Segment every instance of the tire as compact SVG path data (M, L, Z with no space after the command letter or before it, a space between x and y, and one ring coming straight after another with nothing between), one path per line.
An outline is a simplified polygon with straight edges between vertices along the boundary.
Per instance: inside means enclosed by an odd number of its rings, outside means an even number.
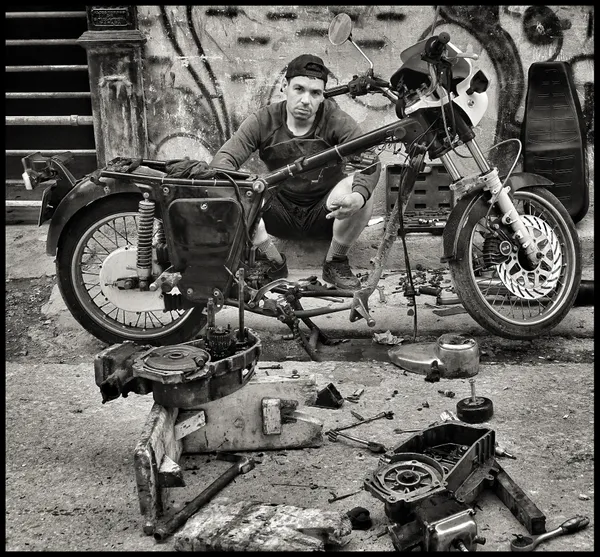
M56 261L57 281L63 300L73 316L85 330L103 342L114 344L130 341L159 346L181 343L193 339L207 322L200 306L185 310L175 310L163 313L159 310L147 311L126 311L113 304L100 289L100 276L105 260L118 249L127 246L136 246L138 207L140 197L133 195L119 195L103 199L92 204L76 215L61 233ZM138 290L126 291L130 296L147 295ZM148 296L158 297L159 293L148 292Z
M493 415L493 404L491 399L483 397L476 397L474 402L469 398L463 399L458 402L456 407L457 411L456 413L458 418L463 422L473 424L482 423L488 421Z
M490 332L509 339L530 340L547 334L562 321L572 307L577 296L581 279L581 249L578 235L571 218L565 208L553 194L544 188L536 186L517 190L513 195L513 203L542 250L543 256L536 269L528 272L521 264L523 260L521 251L511 251L508 256L501 256L497 243L486 217L489 205L485 203L472 204L460 230L457 245L457 258L448 263L457 294L466 310L477 323ZM505 246L509 244L509 236L505 236ZM505 227L500 224L500 232Z

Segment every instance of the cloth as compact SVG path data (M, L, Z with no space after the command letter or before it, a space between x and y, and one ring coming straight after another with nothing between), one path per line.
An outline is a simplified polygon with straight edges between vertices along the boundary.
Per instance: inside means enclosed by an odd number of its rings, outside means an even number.
M165 167L166 171L166 177L186 179L204 179L214 177L217 173L217 171L209 167L208 163L204 161L193 160L185 158L187 159L175 159L167 162Z
M251 154L258 150L259 156L269 170L275 170L300 158L312 155L322 150L359 136L363 133L355 120L330 99L326 99L319 108L312 127L304 136L294 136L287 126L286 101L271 104L258 110L243 121L239 128L217 153L209 165L220 168L237 170L247 161ZM286 180L277 190L277 195L283 199L301 207L311 207L345 177L342 161L337 160L326 167L302 173ZM354 174L353 189L361 194L368 199L378 182L381 167L379 162L374 166Z

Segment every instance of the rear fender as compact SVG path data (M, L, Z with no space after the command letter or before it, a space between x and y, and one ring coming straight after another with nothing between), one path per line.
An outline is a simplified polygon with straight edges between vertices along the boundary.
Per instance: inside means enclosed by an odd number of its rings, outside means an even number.
M443 255L440 262L444 263L457 259L457 246L460 233L466 225L471 224L470 220L478 220L480 212L476 209L487 210L488 205L481 190L470 194L466 195L459 200L452 210L445 225L443 235ZM519 172L511 175L506 184L511 187L511 193L526 187L537 186L547 187L554 184L553 182L542 176L536 174L523 172Z
M126 193L133 193L141 196L144 191L151 192L151 187L102 177L102 183L97 183L88 178L84 178L64 197L57 207L51 219L46 242L46 253L52 256L56 255L58 243L62 232L70 221L83 209L100 199Z

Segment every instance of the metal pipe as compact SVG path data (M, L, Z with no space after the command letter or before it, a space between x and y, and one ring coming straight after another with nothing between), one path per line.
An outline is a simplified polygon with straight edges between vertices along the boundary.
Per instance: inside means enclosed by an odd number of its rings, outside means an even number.
M69 152L75 155L96 155L96 149L66 149L58 150L30 149L28 150L6 150L5 153L6 156L26 156L33 153L39 153L43 156L51 156L65 152Z
M6 99L56 99L79 98L91 98L91 92L6 92L5 95Z
M439 157L451 178L452 182L455 182L462 179L462 175L454 163L454 161L450 158L449 153L447 153Z
M88 14L84 11L59 11L55 12L6 12L4 16L8 19L41 18L85 18Z
M79 46L78 39L11 39L5 41L6 46L50 46L54 45L75 46Z
M239 306L239 317L238 340L242 345L245 341L244 308L245 310L244 295L244 284L245 286L244 277L244 270L241 266L237 271L238 287L238 300L240 301Z
M477 165L482 173L490 172L491 168L488 163L487 160L480 149L476 141L474 140L467 141L466 145L474 159Z
M70 116L6 116L6 125L44 125L73 126L93 125L93 116L86 116L72 115Z
M88 65L86 64L84 65L38 65L16 66L6 66L5 70L7 73L24 72L41 72L45 71L49 72L56 71L88 71Z
M43 201L39 200L6 200L4 204L8 207L41 207Z

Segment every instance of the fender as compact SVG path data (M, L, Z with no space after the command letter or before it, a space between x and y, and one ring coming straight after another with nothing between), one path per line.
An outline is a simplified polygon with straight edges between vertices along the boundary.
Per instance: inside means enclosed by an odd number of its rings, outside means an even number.
M46 244L46 253L52 256L56 255L59 239L63 230L78 212L97 200L102 198L125 193L133 193L141 195L143 191L151 191L150 187L127 182L122 182L109 178L102 178L102 185L95 183L88 178L84 178L70 190L68 194L61 200L52 217L48 232Z
M457 245L460 232L467 223L467 218L478 218L478 211L473 210L476 205L480 205L483 210L487 210L487 203L483 196L483 191L479 191L466 195L459 200L451 212L443 232L443 257L439 260L443 263L457 259ZM553 182L542 176L536 174L524 172L518 172L511 175L506 184L510 186L512 193L525 187L538 186L548 186L553 185Z

